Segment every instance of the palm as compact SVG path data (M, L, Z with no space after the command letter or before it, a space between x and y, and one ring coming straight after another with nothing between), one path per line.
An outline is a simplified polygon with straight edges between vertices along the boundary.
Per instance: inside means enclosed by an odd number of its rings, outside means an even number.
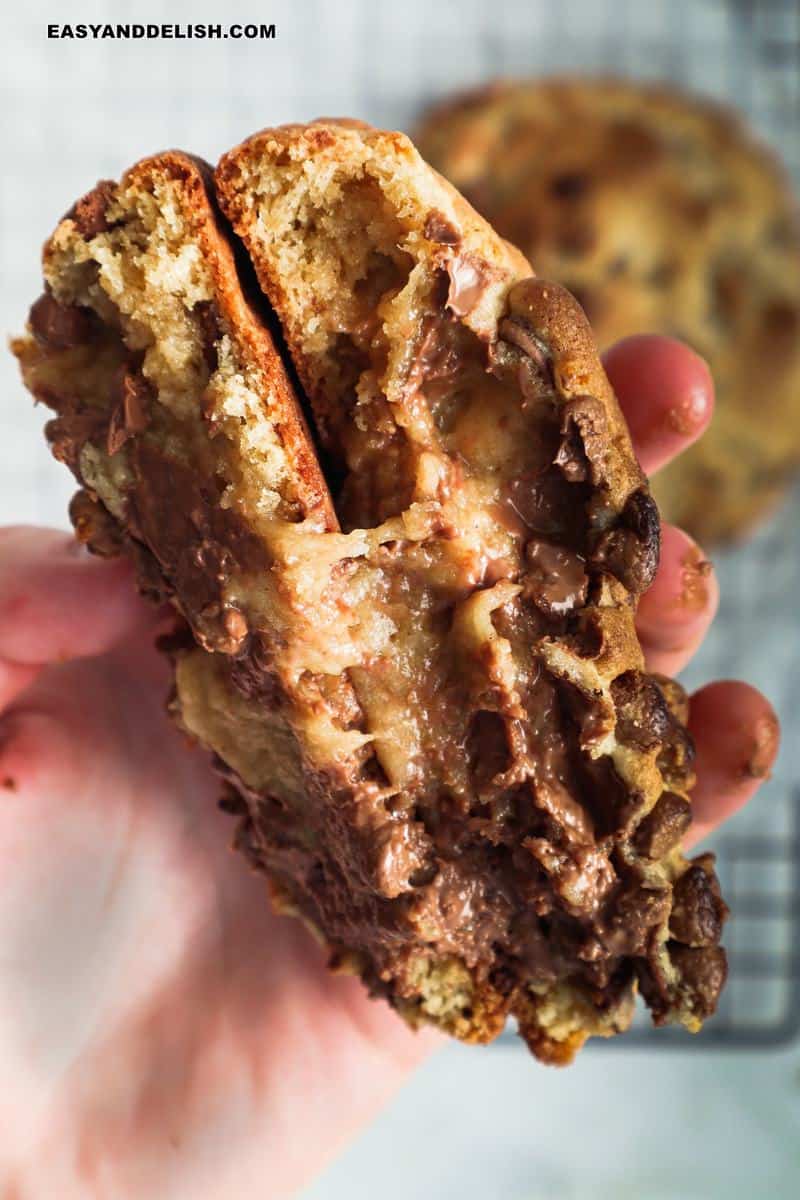
M137 1173L152 1169L154 1183L170 1154L189 1169L200 1148L224 1128L226 1148L235 1156L235 1134L266 1156L276 1125L310 1117L301 1088L296 1089L298 1112L277 1111L275 1095L313 1062L338 1061L331 1085L340 1088L376 1054L390 1057L416 1053L413 1039L391 1015L369 1001L355 981L329 976L318 949L299 924L272 915L263 884L229 848L234 823L215 807L220 788L204 753L188 744L163 713L169 672L152 647L152 635L144 635L112 653L47 671L16 706L14 720L26 726L18 764L6 761L6 786L14 798L0 808L0 842L23 844L5 863L2 945L13 962L17 946L33 966L24 994L5 996L0 1037L1 1062L14 1065L16 1084L4 1071L6 1096L15 1098L1 1122L11 1145L37 1135L30 1115L52 1099L52 1073L63 1068L56 1105L69 1130L62 1145L78 1145L87 1183L135 1156ZM46 1050L20 1055L20 1047L44 1044ZM48 1154L59 1154L62 1144L47 1142ZM21 1091L30 1101L24 1111L18 1103Z

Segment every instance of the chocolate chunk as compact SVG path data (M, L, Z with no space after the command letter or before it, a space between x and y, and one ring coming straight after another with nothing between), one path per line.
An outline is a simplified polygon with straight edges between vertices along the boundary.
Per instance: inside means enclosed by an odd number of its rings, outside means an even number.
M115 195L116 185L113 181L105 180L99 182L93 190L77 201L66 217L73 220L79 233L84 239L88 240L100 233L108 231L109 226L106 217L106 212Z
M278 708L285 693L274 668L272 655L267 642L261 634L252 637L245 653L233 659L230 666L229 676L236 689L248 700L257 700L267 708Z
M163 573L157 560L150 550L134 537L128 537L126 547L127 553L131 556L136 570L137 587L143 596L156 604L163 604L174 595L174 589ZM177 636L174 634L166 636Z
M671 719L665 739L656 761L665 783L672 790L682 791L691 786L693 779L692 769L695 756L694 742L688 731L675 720Z
M38 343L48 348L63 350L92 341L96 327L90 310L76 306L60 304L50 292L44 292L31 307L28 319L31 330Z
M721 935L722 925L728 910L720 896L718 882L711 866L707 871L701 863L695 863L689 867L674 885L673 905L669 923L670 934L678 941L686 945L695 947L716 945Z
M491 784L492 780L507 770L511 764L509 742L505 720L498 712L482 710L474 714L471 720L467 736L467 750L471 776L476 790L480 793Z
M427 216L424 227L424 235L428 240L438 244L450 246L459 245L461 238L460 231L438 210L432 210Z
M639 812L642 804L642 794L623 781L609 756L603 755L595 759L582 755L576 769L582 785L582 798L593 819L597 838L606 837L626 828Z
M153 396L153 389L141 373L132 371L124 365L118 371L112 384L111 401L113 405L107 437L107 450L110 456L116 454L131 436L144 432L149 424L149 406Z
M412 880L420 877L420 873L425 871L427 858L430 852L430 843L421 825L400 820L394 821L388 820L375 830L373 847L374 859L374 883L378 893L390 900L418 886Z
M683 725L688 724L689 710L689 698L687 692L678 681L659 674L653 674L651 677L661 692L671 714L676 721Z
M48 422L45 426L44 432L55 458L69 467L79 479L79 463L81 452L87 442L100 443L106 431L106 419L104 411L91 409L79 410L76 404L65 404L58 417Z
M447 306L457 317L466 317L478 306L494 274L485 262L473 256L464 255L455 257L446 265L450 283L447 296Z
M75 493L70 503L69 514L78 541L87 546L90 551L101 557L116 557L121 553L124 542L122 531L118 523L101 503L82 488Z
M553 462L561 471L567 483L578 483L586 481L589 477L590 467L582 441L576 428L572 427L565 432Z
M727 977L727 958L724 950L719 946L703 947L692 947L670 942L670 957L680 976L680 998L698 1018L704 1019L714 1014L719 996Z
M223 335L220 313L216 304L212 301L198 303L193 310L198 319L201 331L204 358L209 371L213 373L218 368L218 354L217 345Z
M622 582L630 592L641 595L652 583L658 564L660 549L660 521L657 508L652 498L643 487L631 494L621 515L618 526L602 535L592 556L592 563L607 570Z
M638 853L650 859L660 859L666 855L681 842L691 823L691 806L685 798L673 792L664 792L649 813L645 816L636 829L633 841Z
M525 556L529 568L523 577L524 594L544 613L550 617L562 616L585 604L588 585L583 559L568 549L533 537L526 545Z
M554 176L550 183L550 190L555 197L562 200L575 200L585 195L589 188L591 180L583 171L567 171Z
M563 407L560 430L563 437L554 461L569 482L578 482L590 477L593 484L602 483L605 473L605 461L608 445L608 435L605 411L601 403L594 397L587 395L572 397Z
M643 886L637 886L623 892L616 900L605 930L600 935L608 950L615 954L644 955L653 928L661 926L669 913L671 896L669 888L658 888Z
M499 324L498 333L500 338L511 343L523 352L546 378L551 386L553 382L552 359L549 348L543 340L537 336L523 318L516 316L505 317Z
M611 692L617 713L616 737L622 742L642 750L651 750L661 745L669 732L671 720L670 714L660 689L650 677L639 671L629 671L617 677L611 684Z
M656 929L650 933L645 956L636 959L635 967L641 993L647 1005L651 1009L654 1023L659 1026L667 1020L672 1001L671 987L661 960L662 944L660 938L660 930Z
M135 439L130 453L130 461L136 482L129 496L132 521L138 531L138 536L150 546L163 571L183 598L184 607L198 638L205 647L227 654L236 653L239 647L238 629L233 637L226 626L227 612L223 607L226 580L234 570L257 573L268 568L268 561L262 544L234 511L220 507L213 481L204 484L196 472L164 454L142 439Z
M504 499L529 530L537 532L555 540L572 545L580 541L581 527L584 521L583 511L578 505L572 506L573 496L568 493L568 486L558 468L551 466L535 473L522 475L508 483ZM581 496L575 496L574 500L580 500Z

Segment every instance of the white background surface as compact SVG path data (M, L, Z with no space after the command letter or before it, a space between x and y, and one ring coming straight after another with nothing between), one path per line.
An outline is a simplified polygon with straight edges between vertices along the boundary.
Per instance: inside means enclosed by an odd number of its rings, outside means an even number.
M0 326L6 335L22 329L28 304L39 292L38 247L63 211L99 177L116 176L137 157L174 144L211 159L261 125L324 114L350 115L407 128L426 100L495 74L584 68L669 77L739 102L797 169L800 12L796 4L674 0L561 0L556 4L519 0L393 0L298 0L290 3L99 3L6 5L1 33L3 68L2 177L0 181ZM683 1051L590 1050L566 1073L541 1069L513 1046L484 1050L451 1047L429 1064L373 1129L308 1192L307 1200L448 1200L603 1199L680 1200L795 1196L800 1188L800 1055L796 1047L778 1052L711 1054L699 1039ZM688 681L693 685L719 675L744 677L764 688L779 709L785 726L784 751L775 776L751 810L736 819L737 830L784 830L800 744L797 691L800 497L796 495L746 551L717 557L724 595L720 620ZM66 472L51 461L41 438L42 414L33 411L9 355L0 358L0 520L65 524L66 502L73 489ZM274 42L59 42L46 40L47 21L276 21L278 37Z

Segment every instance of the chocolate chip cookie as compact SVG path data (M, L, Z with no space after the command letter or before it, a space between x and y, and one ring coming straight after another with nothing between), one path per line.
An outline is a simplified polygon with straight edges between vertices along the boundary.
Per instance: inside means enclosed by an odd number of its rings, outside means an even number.
M637 984L658 1022L676 1020L695 1030L713 1010L726 973L719 935L726 912L708 854L688 864L678 849L691 817L692 749L680 687L645 673L633 622L636 599L651 581L658 559L658 517L580 308L564 289L530 277L529 266L421 159L407 138L347 121L265 130L224 157L213 179L194 160L171 154L139 163L118 185L102 184L61 223L44 250L46 292L31 310L29 337L15 344L28 388L57 411L47 437L83 485L72 511L78 534L101 553L131 553L147 591L173 602L183 622L168 646L175 664L174 716L214 754L228 787L224 805L239 816L237 845L268 880L275 905L320 931L336 969L353 971L412 1023L428 1021L467 1041L492 1040L512 1014L535 1055L565 1063L590 1034L610 1035L628 1026ZM253 269L265 295L245 294L217 202L240 237L244 279Z
M421 151L499 231L522 249L539 273L569 286L583 305L602 348L634 332L658 332L683 339L709 361L717 388L717 409L709 432L654 480L654 492L664 515L707 542L741 536L777 501L800 462L800 228L795 200L780 165L731 112L667 88L635 83L568 79L500 84L451 100L429 113L417 135Z

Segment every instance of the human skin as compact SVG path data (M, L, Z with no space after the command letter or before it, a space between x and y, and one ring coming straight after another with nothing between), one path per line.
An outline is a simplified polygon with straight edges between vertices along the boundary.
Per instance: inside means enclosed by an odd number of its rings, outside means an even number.
M152 644L164 617L137 596L129 564L92 559L66 534L42 528L0 530L0 1128L0 1200L86 1197L233 1200L248 1196L290 1197L366 1124L420 1062L441 1043L434 1032L412 1033L383 1003L370 1000L358 980L326 972L324 954L300 923L271 913L263 884L230 849L232 821L215 807L219 789L205 752L187 743L163 712L170 670ZM767 700L746 684L727 681L708 685L692 696L690 726L698 751L691 846L752 797L777 753L778 724ZM614 346L605 363L627 418L643 468L651 474L700 436L712 414L712 384L704 362L668 338L638 337ZM700 646L717 607L718 591L712 567L687 535L666 526L659 574L639 609L639 632L650 670L675 674Z

